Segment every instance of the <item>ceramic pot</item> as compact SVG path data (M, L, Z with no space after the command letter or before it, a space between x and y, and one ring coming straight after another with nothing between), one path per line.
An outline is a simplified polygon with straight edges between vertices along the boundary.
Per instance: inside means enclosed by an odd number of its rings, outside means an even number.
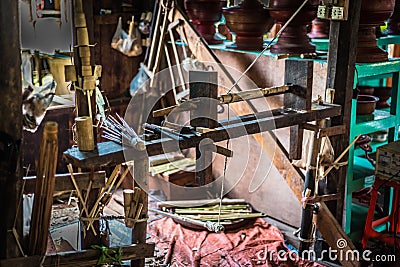
M387 29L386 30L385 34L390 35L399 35L400 33L399 29L400 17L400 0L396 0L395 2L395 6L392 14L388 21Z
M309 38L314 39L318 39L329 38L330 22L327 20L322 20L317 18L312 21L312 24L310 33L307 34Z
M388 53L381 49L377 46L375 28L381 24L387 19L389 18L393 11L395 0L363 0L361 8L360 21L358 36L357 53L356 61L360 63L366 63L386 61L388 58Z
M307 34L307 25L311 24L311 21L316 18L319 1L317 0L309 0L308 2L301 10L293 20L286 28L278 39L277 43L271 46L271 52L278 54L294 54L315 53L315 46L310 43ZM268 8L271 16L275 21L274 22L283 26L286 22L294 13L303 2L302 0L270 0Z
M268 10L257 0L245 0L239 4L240 5L222 9L226 20L226 24L230 31L236 34L236 42L235 47L239 49L248 50L263 50L263 34L269 30L273 25L273 20L270 16Z
M362 95L373 95L374 91L374 87L368 86L358 86L357 89L359 90L359 94Z
M215 23L221 19L222 12L222 8L227 5L227 0L185 0L184 5L188 16L193 24L202 37L206 40L208 44L220 44L224 40L215 38L216 28Z
M379 99L379 98L374 96L368 95L358 95L357 99L357 103L356 114L359 115L364 115L371 114L374 112L376 105L376 104Z
M392 87L376 87L376 88L373 95L379 98L379 100L376 105L376 109L377 107L378 109L390 107L390 104L386 101L391 97L392 91Z

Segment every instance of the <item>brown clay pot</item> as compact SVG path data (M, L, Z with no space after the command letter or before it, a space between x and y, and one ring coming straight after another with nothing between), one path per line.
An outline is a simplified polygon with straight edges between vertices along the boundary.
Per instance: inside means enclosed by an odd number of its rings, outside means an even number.
M216 39L215 36L216 30L215 23L221 19L222 12L222 8L227 5L227 0L185 0L184 4L187 14L197 30L200 34L207 42L209 44L219 44L224 41L221 39Z
M359 115L364 115L371 114L374 112L376 105L376 104L379 99L379 98L374 96L368 95L358 95L357 99L357 103L356 114Z
M277 43L271 46L271 52L278 54L294 54L315 53L315 46L310 43L307 34L307 27L316 16L319 2L318 0L310 0L302 9L293 20L286 28L278 39ZM275 21L275 23L283 25L294 13L303 1L301 0L270 0L268 8L271 16Z
M400 0L396 0L394 10L391 16L388 21L388 25L385 34L390 35L399 35L400 33L399 29L400 17Z
M307 34L309 38L314 39L318 39L329 38L330 22L327 20L322 20L317 18L312 21L312 25L310 33Z
M389 18L393 11L395 0L363 0L361 8L360 21L358 36L357 53L356 61L360 63L366 63L386 61L388 58L388 53L378 47L376 40L375 27L380 25L388 18Z
M376 105L377 110L378 109L390 107L390 105L387 101L391 96L392 91L392 87L376 87L376 88L373 95L379 98L379 100Z
M359 90L359 94L362 95L373 95L374 91L375 88L370 86L358 86L357 89Z
M223 13L226 20L226 24L230 31L236 34L236 43L235 47L238 49L249 50L261 50L263 47L263 40L262 35L272 27L274 22L270 16L268 10L257 0L244 0L239 5L223 9Z

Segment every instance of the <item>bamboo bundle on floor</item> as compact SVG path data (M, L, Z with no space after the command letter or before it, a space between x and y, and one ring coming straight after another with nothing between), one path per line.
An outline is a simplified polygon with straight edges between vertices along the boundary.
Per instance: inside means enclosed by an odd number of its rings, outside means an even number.
M29 250L31 255L45 255L47 247L47 243L51 216L56 169L58 148L58 124L55 122L47 122L44 127L42 143L41 142L39 160L37 168L37 174L31 222L30 231Z

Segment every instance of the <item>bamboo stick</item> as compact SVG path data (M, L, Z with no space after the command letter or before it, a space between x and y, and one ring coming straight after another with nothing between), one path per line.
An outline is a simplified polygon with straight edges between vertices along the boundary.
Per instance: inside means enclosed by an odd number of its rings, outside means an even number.
M35 192L30 230L29 251L31 255L45 255L47 247L48 234L50 223L53 199L57 161L58 145L58 124L55 122L46 122L44 129L42 142L40 148L39 161L37 169L37 174Z
M130 204L129 212L127 218L127 219L125 222L127 227L133 228L134 226L134 222L133 224L132 219L134 219L138 213L139 204L142 204L143 207L143 203L139 203L140 197L141 193L142 195L142 191L139 187L135 187L133 191L134 191L132 197Z
M82 207L85 212L87 217L89 217L89 214L85 200L82 195L80 190L77 184L73 174L73 169L71 164L68 164L67 167L70 173L71 181L72 181L76 191L77 191L77 193L78 197L82 204ZM92 230L95 236L97 235L97 234L92 224L91 226Z
M130 189L125 189L123 190L124 204L124 213L126 218L128 218L130 210L130 205L132 201L133 198L134 190Z
M217 199L200 199L198 200L190 200L170 201L166 201L157 203L157 207L160 208L182 207L192 207L197 206L195 207L205 206L203 207L210 206L218 206L221 200ZM227 199L222 199L222 204L232 204L230 205L237 204L246 204L246 201L243 199L231 199L225 198Z
M263 213L252 213L250 214L225 214L218 216L220 215L197 215L199 216L187 215L187 216L193 219L205 221L216 221L220 219L221 220L234 220L241 219L256 218L263 217L267 216Z
M94 218L97 213L97 209L100 202L104 193L109 186L114 183L114 181L116 178L119 172L121 165L117 165L114 169L110 177L107 181L105 186L100 190L98 197L95 203L95 204L90 212L88 217L90 218ZM86 230L89 230L89 227L91 227L94 221L90 220Z

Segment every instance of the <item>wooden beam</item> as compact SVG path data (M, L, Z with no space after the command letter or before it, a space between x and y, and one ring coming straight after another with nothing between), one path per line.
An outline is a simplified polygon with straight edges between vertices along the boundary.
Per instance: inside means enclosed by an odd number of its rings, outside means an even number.
M55 185L54 192L59 192L64 191L75 190L74 186L71 180L70 174L56 174L56 181ZM105 171L94 172L92 188L100 188L105 185L105 181L106 175ZM90 179L89 177L90 173L74 173L74 178L75 178L79 188L87 188ZM23 178L25 182L24 191L25 194L34 193L35 189L36 177L32 176Z
M190 111L190 125L193 127L203 127L211 129L216 128L218 125L217 111L218 107L217 103L218 89L218 73L213 71L189 71L190 95L190 99L197 99L200 103L197 109ZM197 185L202 186L212 182L212 151L208 150L204 144L201 141L196 147L196 168L195 181Z
M0 205L0 212L1 216L0 225L0 258L13 257L21 255L17 245L16 239L11 231L14 227L21 238L22 236L22 213L19 205L21 197L22 168L21 155L22 127L22 98L20 44L19 15L19 2L14 0L4 0L0 2L0 9L3 13L0 17L0 32L2 36L0 39L0 84L1 96L0 112L1 116L0 125L0 203L8 203L5 205Z
M303 92L304 97L300 97L296 95L290 93L284 95L284 108L292 108L298 110L307 110L311 109L312 88L313 78L313 61L309 60L305 61L291 60L285 60L285 73L284 84L294 84L299 86ZM303 134L304 132L301 125L290 126L290 136L289 159L296 160L301 159L302 155L302 148Z
M356 267L361 266L360 262L352 259L351 255L354 255L350 252L358 251L354 245L351 240L344 232L342 228L329 210L325 203L322 202L318 204L319 208L314 216L314 221L318 229L321 233L328 245L334 250L336 250L337 259L339 260L342 266L349 267Z
M39 266L48 267L68 266L85 267L95 266L101 254L100 250L90 249L74 252L62 252L55 254L49 254L44 257L36 256L13 258L4 260L0 260L0 267L35 267ZM140 244L136 244L121 247L122 249L122 255L121 259L124 261L137 259L148 258L153 256L155 244L153 243L144 243ZM108 253L113 256L112 250L118 250L118 248L109 248Z
M342 106L343 108L341 116L332 119L332 126L344 125L347 130L345 134L333 137L331 140L335 155L340 155L344 149L349 145L349 136L351 109L351 103L353 95L354 75L355 71L356 51L358 35L358 30L361 6L361 0L349 1L349 12L347 21L331 21L330 34L329 53L327 71L327 80L326 87L335 89L334 103ZM335 214L338 221L342 222L343 211L344 207L345 193L347 170L347 166L343 166L337 171L335 175L329 175L327 180L331 183L337 183L337 191L341 196L337 202L336 207L330 207L336 209ZM345 156L344 161L347 161L347 156ZM326 192L329 193L337 193L335 192Z
M143 158L134 161L134 174L135 186L139 186L142 190L141 194L139 198L139 203L143 204L143 209L142 207L141 213L138 219L145 219L148 215L148 189L149 165L149 161L147 156ZM147 221L136 222L134 229L132 229L132 244L138 244L145 243L146 241L147 225ZM132 261L131 264L132 267L145 267L145 262L144 257Z

